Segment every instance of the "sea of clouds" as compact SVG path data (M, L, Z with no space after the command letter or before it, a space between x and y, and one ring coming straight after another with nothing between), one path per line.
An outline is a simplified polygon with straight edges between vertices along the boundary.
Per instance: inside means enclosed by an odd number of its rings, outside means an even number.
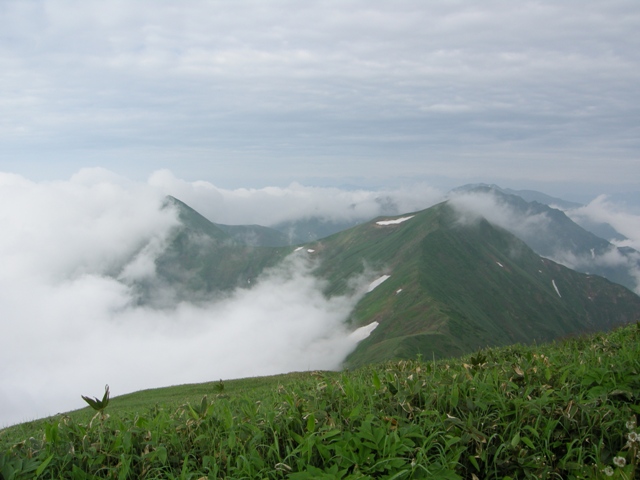
M323 282L312 274L316 265L300 252L264 274L248 289L240 289L225 296L193 302L175 301L156 308L138 303L133 283L155 276L155 260L164 250L173 230L180 225L176 210L166 207L166 194L177 197L217 223L271 225L315 216L331 221L363 221L382 215L406 213L424 209L445 198L442 192L424 185L392 190L343 189L299 186L225 190L207 182L188 182L165 170L157 171L144 182L132 181L100 168L81 170L67 180L38 182L10 173L0 173L0 330L0 427L85 406L79 395L100 396L107 382L115 395L152 387L316 369L337 369L361 339L348 324L349 315L376 275L375 271L353 280L354 289L346 296L326 298ZM640 217L629 213L605 197L600 197L572 214L608 222L627 237L625 245L640 248ZM458 197L458 204L482 214L491 221L520 233L543 228L545 218L519 218L487 196Z
M251 190L223 190L205 182L185 182L167 171L155 172L146 183L135 182L99 168L82 170L65 181L35 182L14 174L0 173L0 265L0 427L85 406L79 395L100 395L106 382L114 395L151 387L315 369L336 369L359 342L345 323L371 278L365 276L355 280L352 294L329 298L323 295L323 283L313 275L314 264L298 253L262 275L251 289L242 289L220 298L191 303L183 301L155 308L137 303L133 282L155 275L155 258L163 252L172 231L179 223L176 211L165 204L166 195L177 196L218 223L263 225L315 215L333 219L359 219L375 217L389 204L378 200L391 192L344 191L297 186ZM407 191L392 198L397 209L413 209L430 205L435 195L434 190L415 190L412 197Z

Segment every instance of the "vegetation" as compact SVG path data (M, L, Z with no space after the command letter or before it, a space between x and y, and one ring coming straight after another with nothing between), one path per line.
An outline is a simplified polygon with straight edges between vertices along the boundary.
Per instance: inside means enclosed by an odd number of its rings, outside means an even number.
M396 359L414 359L418 354L430 359L471 353L482 347L549 341L571 334L607 330L640 319L640 298L628 289L597 276L581 274L539 256L515 236L481 219L462 221L460 215L445 201L426 210L403 215L412 217L406 222L386 226L370 221L306 245L298 254L318 261L314 273L325 282L327 296L341 295L352 290L352 280L367 270L370 275L390 275L389 279L367 294L357 305L350 320L354 328L378 322L378 326L367 339L361 342L345 363L351 368ZM276 265L294 251L294 247L253 247L242 243L180 201L170 199L179 212L182 226L176 230L168 248L155 262L160 285L168 284L176 293L175 300L211 298L221 291L250 286L266 268ZM154 283L138 285L141 302L163 305L166 290ZM236 230L237 235L248 234L246 230ZM256 230L251 230L257 239L261 234Z
M463 358L436 361L406 360L368 366L346 372L312 372L151 390L114 398L94 415L90 408L0 431L0 476L5 480L33 478L53 479L126 478L156 479L249 478L326 479L389 478L501 479L508 478L638 478L640 391L640 325L634 324L606 334L575 338L552 344L483 349Z

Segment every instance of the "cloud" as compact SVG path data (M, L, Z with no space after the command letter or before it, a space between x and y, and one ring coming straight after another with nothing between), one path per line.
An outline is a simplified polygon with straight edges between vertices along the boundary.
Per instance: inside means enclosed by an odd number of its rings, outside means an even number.
M204 181L188 182L178 178L169 170L162 170L152 173L148 183L163 193L177 197L194 208L213 222L224 224L259 224L265 226L272 226L285 221L293 221L314 216L333 222L356 221L368 220L377 216L399 214L428 208L443 198L443 193L439 190L424 184L414 184L408 187L388 188L373 190L360 189L348 190L337 188L303 186L298 183L293 183L286 187L223 189Z
M477 192L469 193L462 192L451 195L449 199L450 204L457 210L460 222L469 223L477 222L480 218L484 218L493 224L507 230L522 239L527 239L546 231L550 220L544 212L536 213L532 211L524 213L517 210L491 193L481 193Z
M372 278L354 279L354 290L346 296L326 298L323 294L324 284L312 274L315 266L302 251L259 277L251 289L240 289L224 297L195 303L183 301L156 308L137 304L132 280L154 277L154 259L160 254L177 220L174 210L163 207L164 194L155 187L132 182L100 169L83 170L67 181L37 183L15 175L0 173L0 217L4 226L0 241L0 325L0 378L0 426L85 406L79 396L99 394L108 382L114 395L145 388L311 369L336 369L357 343L344 323Z
M566 215L575 221L585 218L596 223L608 223L629 239L622 241L611 240L611 245L606 246L605 242L592 241L587 234L578 238L559 221L551 219L549 211L541 211L523 203L517 207L488 192L464 192L453 194L449 200L459 214L459 221L467 224L475 222L482 218L514 234L540 255L581 272L596 273L627 286L640 294L640 254L636 252L623 251L616 248L626 246L634 248L640 245L640 217L622 210L621 207L607 202L605 196L599 196L587 206L567 211ZM590 242L591 247L585 246Z
M195 0L186 5L151 2L62 1L5 2L0 20L0 69L4 72L0 94L0 158L15 171L46 178L98 163L139 179L160 167L172 168L180 177L204 179L226 185L282 185L316 178L362 176L379 182L393 176L439 175L452 177L554 182L631 183L637 168L638 134L634 127L638 102L638 31L640 20L635 2L573 2L525 1L511 4L496 0L476 4L407 0L394 4L378 1L331 2L249 1L229 3Z
M583 207L566 211L567 215L576 220L585 219L595 223L605 223L610 225L617 231L626 237L626 240L614 242L619 246L627 246L640 251L640 215L629 211L631 206L626 205L611 201L607 195L600 195Z

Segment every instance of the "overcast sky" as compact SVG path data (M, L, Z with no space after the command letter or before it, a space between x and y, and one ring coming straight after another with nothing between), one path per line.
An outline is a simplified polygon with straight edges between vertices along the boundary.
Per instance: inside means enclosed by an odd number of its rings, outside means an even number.
M83 406L79 394L100 395L107 381L115 394L153 386L315 368L336 368L356 343L345 323L363 290L346 297L326 299L311 266L295 258L259 279L256 287L214 302L182 303L160 311L137 305L130 285L134 276L154 275L154 262L177 219L174 212L161 208L165 195L175 195L217 223L269 225L314 214L335 221L363 220L392 211L403 213L423 209L443 199L448 189L470 182L496 183L513 189L533 189L586 204L574 214L610 224L627 237L625 245L640 248L640 11L639 1L482 1L368 0L302 1L0 0L0 405L0 425ZM200 368L189 367L193 351L204 359Z
M511 188L536 188L550 193L595 194L640 189L640 3L636 1L518 1L287 1L24 1L2 0L0 12L0 171L20 174L32 180L67 179L82 168L100 166L140 182L161 168L189 181L203 180L225 188L285 186L294 181L307 185L337 186L347 184L365 186L404 185L418 179L440 188L475 181L493 182Z

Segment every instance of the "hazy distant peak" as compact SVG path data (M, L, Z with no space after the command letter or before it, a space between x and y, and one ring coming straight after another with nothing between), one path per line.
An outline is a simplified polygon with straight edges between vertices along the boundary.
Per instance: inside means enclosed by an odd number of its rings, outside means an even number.
M482 192L491 193L498 192L507 195L514 195L519 197L528 202L535 202L555 208L559 208L564 210L582 207L582 204L565 200L560 198L554 197L538 191L532 190L516 190L508 188L503 188L494 184L477 183L475 184L467 184L451 190L450 194L473 192Z

